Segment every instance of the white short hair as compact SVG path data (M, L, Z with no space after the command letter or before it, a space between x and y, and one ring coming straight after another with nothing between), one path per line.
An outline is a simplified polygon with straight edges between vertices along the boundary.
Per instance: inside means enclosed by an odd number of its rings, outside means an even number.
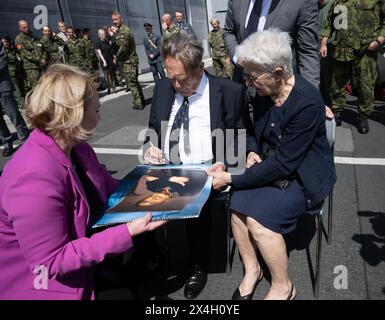
M276 67L281 66L284 70L284 77L286 78L293 74L292 57L292 52L291 45L292 41L290 35L286 32L284 32L277 28L273 28L259 32L256 32L252 34L239 45L236 49L236 55L240 64L246 63L250 63L258 67L267 72L272 72Z

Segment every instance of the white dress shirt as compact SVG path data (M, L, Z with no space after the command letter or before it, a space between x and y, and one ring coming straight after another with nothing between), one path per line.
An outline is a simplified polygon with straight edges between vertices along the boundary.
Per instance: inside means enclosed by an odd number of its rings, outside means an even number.
M210 110L209 83L208 78L204 72L199 85L199 86L193 95L188 98L189 102L189 124L190 154L186 156L184 149L183 124L182 126L179 141L179 151L181 162L184 164L198 164L209 161L213 159L211 132ZM175 116L183 103L184 97L180 94L176 93L172 107L165 139L164 153L167 160L170 160L169 151L169 143L170 135Z
M264 29L267 18L268 13L269 13L272 2L272 0L263 0L261 14L259 20L258 27L257 31L263 31ZM251 14L254 5L256 1L257 0L250 0L249 8L247 14L245 22L245 30L246 30ZM233 61L236 65L238 58L238 57L234 54Z
M267 16L269 12L272 2L272 0L263 0L262 8L257 31L263 31L266 22ZM246 18L245 25L245 29L247 28L248 22L254 5L256 1L257 0L251 0L249 5L249 9Z

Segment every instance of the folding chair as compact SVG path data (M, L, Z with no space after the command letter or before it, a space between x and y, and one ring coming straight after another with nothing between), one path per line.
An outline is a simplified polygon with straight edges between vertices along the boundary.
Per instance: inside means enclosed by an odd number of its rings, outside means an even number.
M316 223L317 236L316 251L316 256L314 278L314 285L313 290L314 296L317 300L319 296L320 270L320 264L322 244L322 234L324 230L323 217L325 209L325 200L324 202L312 209L307 211L307 212L315 217ZM327 137L331 150L332 156L334 156L334 146L335 138L336 124L334 119L331 120L326 120L325 126L326 124ZM326 236L327 243L330 245L332 241L332 225L333 203L333 189L328 197L328 228ZM309 265L312 263L309 261Z

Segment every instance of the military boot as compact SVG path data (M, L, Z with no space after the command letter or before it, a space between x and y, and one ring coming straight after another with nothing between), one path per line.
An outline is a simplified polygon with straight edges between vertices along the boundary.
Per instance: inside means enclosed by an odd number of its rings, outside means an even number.
M357 128L359 133L363 134L367 134L369 131L368 116L366 115L361 114L358 119L358 123Z

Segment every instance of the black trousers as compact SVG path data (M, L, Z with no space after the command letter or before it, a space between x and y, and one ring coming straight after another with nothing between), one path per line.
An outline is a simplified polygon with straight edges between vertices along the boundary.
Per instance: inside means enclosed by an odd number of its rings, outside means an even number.
M29 132L24 120L17 107L17 105L12 92L0 92L0 112L4 111L8 116L17 130L18 135L20 139L27 137ZM2 114L1 113L0 120L0 138L3 143L9 142L12 140L12 136L7 126Z
M170 268L170 272L179 274L184 273L190 273L194 267L198 265L204 270L210 272L223 272L226 267L226 259L227 219L225 207L225 197L220 193L216 192L212 192L209 199L204 206L198 219L191 219L170 221L160 228L155 230L156 240L159 247Z
M157 81L166 77L163 67L163 63L162 62L159 62L155 63L148 64L150 65L150 69L153 75L155 81Z

